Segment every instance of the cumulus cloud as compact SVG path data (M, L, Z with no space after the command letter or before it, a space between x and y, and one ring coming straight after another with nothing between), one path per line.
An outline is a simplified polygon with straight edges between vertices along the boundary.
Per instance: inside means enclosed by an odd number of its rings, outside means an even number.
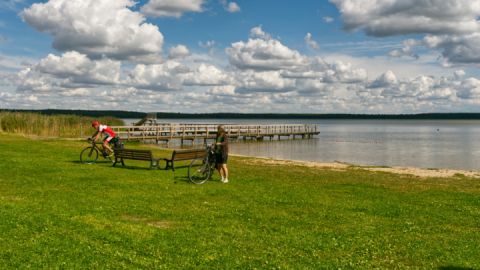
M479 25L477 21L477 17L480 12L480 8L479 1L475 0L372 0L361 1L340 0L329 0L338 7L347 30L363 29L368 34L374 36L387 36L420 33L444 34L457 33L471 33L479 30Z
M237 86L236 93L265 92L284 92L293 91L295 84L295 80L290 78L286 78L282 77L281 72L277 71L265 71L261 72L250 70L237 75Z
M373 81L369 86L371 88L375 88L388 87L392 85L396 85L397 83L397 78L395 74L391 71L390 70L386 72Z
M236 87L232 85L225 85L221 86L215 86L211 88L207 91L207 94L214 96L235 96L235 91Z
M441 50L444 58L448 61L454 63L462 63L466 64L473 63L480 63L480 32L467 35L457 36L459 35L450 35L434 36L430 35L426 36L423 40L423 45L430 48L437 49Z
M420 56L413 51L413 50L415 46L418 46L422 44L422 43L416 40L412 39L408 39L403 42L403 46L401 49L397 49L390 52L389 55L393 57L398 57L409 56L418 59L419 57Z
M229 2L226 0L220 0L220 2L223 6L225 10L231 13L233 13L240 12L241 10L240 6L235 2Z
M72 82L78 83L95 84L113 84L119 81L120 73L120 62L107 59L102 59L94 61L90 60L86 55L73 51L65 53L60 57L50 54L39 62L34 68L35 70L46 74L50 74L55 76L58 78L71 78Z
M128 80L128 84L138 88L155 90L162 91L166 91L181 90L182 86L181 81L179 81L177 75L190 72L189 68L183 65L179 62L174 60L169 60L161 64L150 65L146 65L142 64L138 65L130 72Z
M231 13L233 13L240 12L241 10L241 9L237 3L235 2L230 2L226 8L227 11Z
M460 88L458 92L458 97L462 98L463 99L475 99L480 100L480 81L476 78L469 78L467 79L461 83Z
M215 85L225 85L230 83L230 79L227 73L220 69L212 65L208 65L202 63L194 70L192 72L184 73L180 76L184 85L210 86Z
M135 88L162 91L178 91L183 90L187 87L196 86L204 86L225 85L231 83L230 76L223 70L213 65L202 63L192 63L187 61L183 62L178 60L169 60L161 64L149 65L138 65L130 72L125 84Z
M162 52L163 36L157 26L145 22L143 15L130 9L135 3L130 0L85 0L81 1L59 0L50 0L45 3L37 3L24 10L21 15L26 22L39 31L53 36L53 47L60 51L76 51L87 55L91 58L107 57L119 60L128 60L146 62L158 61Z
M227 48L228 63L211 55L190 53L187 47L180 45L170 48L168 59L154 64L139 63L134 65L105 57L92 58L87 54L75 51L68 51L58 55L51 54L34 64L22 69L14 78L0 75L0 83L10 81L18 86L17 93L0 95L0 106L12 102L25 105L31 99L30 106L40 106L78 108L82 106L105 109L105 103L110 109L130 107L140 110L172 110L181 106L197 112L208 111L223 111L250 112L254 111L271 112L295 112L300 108L305 112L389 113L432 111L432 109L480 103L480 82L475 78L467 78L467 72L460 70L444 75L431 76L416 74L411 79L386 63L379 66L388 66L393 70L375 74L376 78L369 79L365 67L371 62L371 58L361 63L335 56L329 59L318 56L307 56L289 47L259 27L253 27L247 40L235 42ZM430 39L429 46L441 44L441 39Z
M390 56L409 56L418 57L412 49L417 46L421 46L441 51L444 61L452 63L480 63L479 51L480 43L480 24L478 20L480 13L480 0L370 0L366 1L336 0L329 0L339 8L346 30L363 30L368 35L379 37L401 35L422 34L426 36L421 40L405 40L403 48L390 52Z
M185 45L178 45L169 49L169 57L170 59L183 58L189 55L190 53L188 49Z
M148 16L157 17L174 17L178 18L182 16L186 12L203 12L202 6L205 0L151 0L141 8L141 11Z
M267 40L271 39L271 35L265 32L264 32L261 26L259 26L252 28L250 31L250 37L255 39L255 38Z
M231 64L240 69L268 70L291 69L306 65L306 58L297 51L289 48L276 39L272 39L269 34L265 33L260 27L256 27L251 30L251 38L246 42L241 41L233 43L226 51Z
M18 90L30 92L42 92L63 91L68 89L72 89L80 87L94 87L100 85L109 85L119 83L120 75L120 62L107 59L95 60L90 60L86 55L75 52L67 52L61 56L57 56L50 54L38 63L22 70L18 74Z
M312 49L317 50L319 49L319 46L317 42L312 39L312 37L311 33L307 33L307 34L304 39L308 47Z
M28 93L29 94L23 93L18 93L0 92L0 107L5 108L17 109L18 107L29 108L39 105L40 103L39 97L35 95Z

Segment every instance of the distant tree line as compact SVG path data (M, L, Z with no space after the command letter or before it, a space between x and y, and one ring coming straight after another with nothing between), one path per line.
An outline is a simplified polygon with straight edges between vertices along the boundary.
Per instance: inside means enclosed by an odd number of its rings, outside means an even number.
M54 109L34 110L0 109L0 111L15 112L29 112L38 113L46 115L72 115L92 117L106 117L110 116L111 117L127 119L138 118L143 118L148 114L141 112L137 112L114 110L72 110Z
M284 114L262 113L240 114L242 113L180 113L158 112L155 114L160 119L164 118L179 119L362 119L366 120L371 119L383 119L400 120L404 119L441 120L480 120L480 113L434 113L412 114ZM124 111L118 110L62 110L56 109L34 110L18 110L0 109L0 111L19 112L32 112L49 115L73 115L93 117L102 117L109 116L124 119L141 119L147 116L147 113L141 112ZM153 114L148 112L148 115Z

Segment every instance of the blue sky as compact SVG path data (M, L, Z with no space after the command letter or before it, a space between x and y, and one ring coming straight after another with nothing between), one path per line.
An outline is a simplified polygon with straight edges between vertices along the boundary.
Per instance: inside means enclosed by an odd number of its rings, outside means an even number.
M144 0L136 2L128 0L7 0L0 3L0 108L15 108L123 109L141 111L226 112L387 113L478 111L480 102L480 84L478 69L480 49L479 0L401 0L389 1L375 0L274 1L184 0Z

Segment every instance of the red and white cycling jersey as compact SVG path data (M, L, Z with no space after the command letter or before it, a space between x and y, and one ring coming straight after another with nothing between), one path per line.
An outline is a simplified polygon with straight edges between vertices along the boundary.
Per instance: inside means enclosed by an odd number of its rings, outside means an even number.
M116 135L112 129L106 125L99 125L98 131L103 133L104 134L109 137L114 138Z

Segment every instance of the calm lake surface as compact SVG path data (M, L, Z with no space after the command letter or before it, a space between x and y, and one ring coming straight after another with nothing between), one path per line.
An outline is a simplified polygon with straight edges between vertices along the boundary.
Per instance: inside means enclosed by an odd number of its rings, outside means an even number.
M158 122L175 123L255 124L286 124L290 123L303 124L318 124L321 133L313 139L307 139L255 142L245 142L231 143L230 148L232 154L283 159L328 162L337 161L362 165L391 166L403 166L427 168L442 168L480 170L480 120L461 121L457 120L284 120L258 119L252 120L198 119L163 119ZM126 124L134 121L126 119Z

